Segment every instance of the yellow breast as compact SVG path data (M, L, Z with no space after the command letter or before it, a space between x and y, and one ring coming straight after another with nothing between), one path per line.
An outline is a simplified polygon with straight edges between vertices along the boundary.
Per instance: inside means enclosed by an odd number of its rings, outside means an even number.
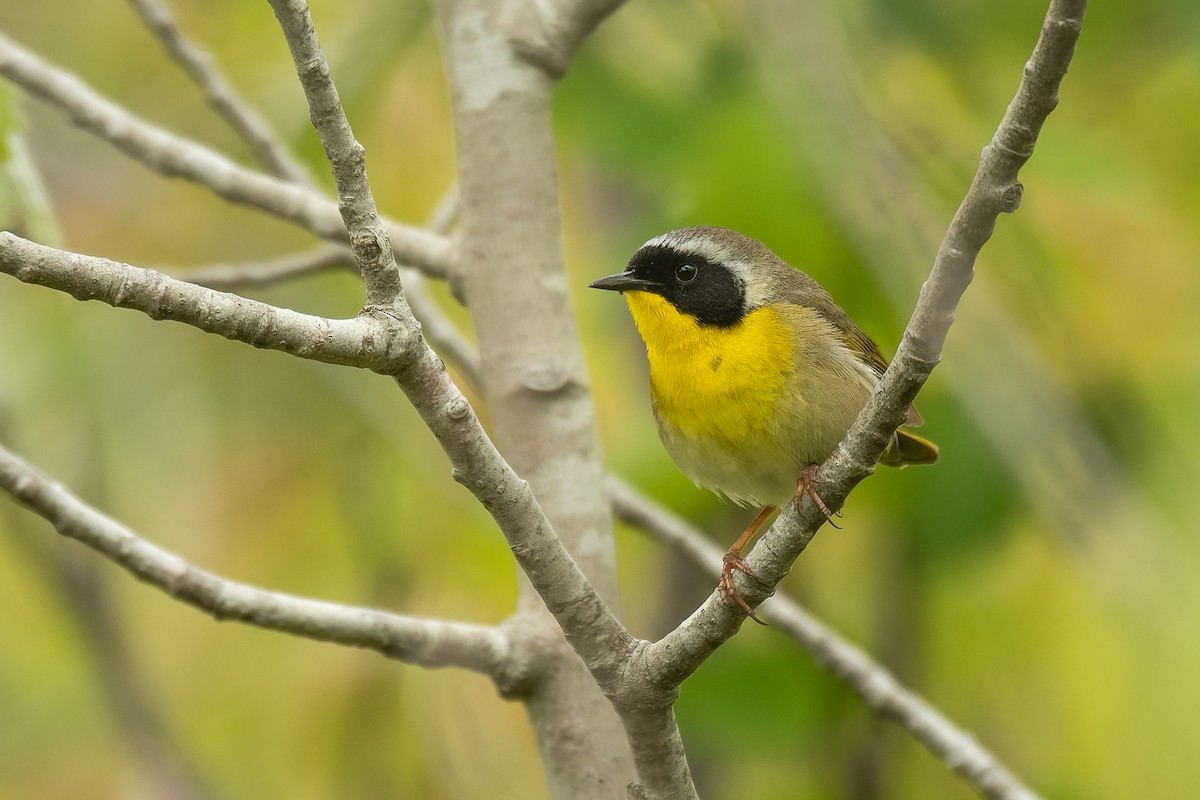
M647 347L653 399L660 424L670 426L688 438L713 439L750 448L777 429L776 405L794 365L792 336L781 315L771 308L759 308L731 327L700 326L693 316L679 313L675 307L659 295L635 291L626 293L628 306Z

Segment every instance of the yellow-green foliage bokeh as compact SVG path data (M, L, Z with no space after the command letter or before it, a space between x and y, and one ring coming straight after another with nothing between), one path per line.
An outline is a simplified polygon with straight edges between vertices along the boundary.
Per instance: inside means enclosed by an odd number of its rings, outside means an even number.
M1023 176L1025 200L985 249L943 361L918 403L944 458L934 469L882 470L851 496L842 531L822 530L786 587L977 737L1034 787L1055 798L1187 797L1200 790L1196 749L1200 668L1197 474L1200 204L1200 14L1189 0L1095 5L1055 111ZM853 183L898 179L862 171L853 142L819 132L836 113L793 93L808 78L781 71L804 60L783 31L767 38L759 3L632 2L596 31L559 87L555 109L568 267L609 467L726 542L747 516L689 485L660 448L649 411L641 346L621 302L584 286L618 269L644 239L683 224L726 224L761 239L822 282L886 351L893 351L937 243L1018 80L1045 12L1042 3L826 2L820 12L846 44L861 92L860 129L900 154L911 197L855 216ZM147 538L225 577L287 592L447 618L499 623L515 602L514 568L495 526L452 479L439 448L389 380L266 352L0 278L0 439ZM540 798L546 793L523 712L476 675L405 666L362 652L215 621L132 579L0 497L0 798L154 796L102 677L105 658L62 589L63 573L94 582L110 607L142 691L216 797ZM967 798L974 795L908 736L871 716L861 701L777 631L749 626L685 685L678 712L702 795L714 798ZM28 181L7 182L4 225L79 251L180 273L211 263L267 258L313 245L307 233L182 182L165 180L6 88L0 121L30 152L53 213L41 213ZM313 12L384 213L419 224L455 177L450 112L430 10L426 3L318 2ZM247 154L123 4L10 2L0 8L0 29L135 112L248 162ZM224 1L176 7L180 20L327 188L328 172L268 5ZM638 636L659 636L706 596L712 584L633 530L618 530L624 618ZM267 301L325 315L353 316L362 298L357 279L340 272L254 293ZM1002 320L1012 336L983 336L985 315ZM980 386L1002 387L1023 401L1014 406ZM466 315L439 289L449 313L466 324Z

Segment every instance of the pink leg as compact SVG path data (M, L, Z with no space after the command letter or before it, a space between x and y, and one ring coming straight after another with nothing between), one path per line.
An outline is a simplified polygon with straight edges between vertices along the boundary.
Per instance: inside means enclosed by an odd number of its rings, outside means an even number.
M745 601L737 590L733 580L733 571L739 571L752 577L757 577L745 563L741 554L776 508L768 505L761 511L724 555L722 572L719 584L719 591L725 601L740 608L752 619L761 624L766 624Z

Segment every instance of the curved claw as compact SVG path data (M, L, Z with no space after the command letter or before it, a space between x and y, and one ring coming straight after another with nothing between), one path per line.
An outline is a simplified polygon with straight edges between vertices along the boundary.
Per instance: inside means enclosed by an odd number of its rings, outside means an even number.
M798 502L802 495L806 494L823 514L830 525L836 529L841 529L834 520L835 512L831 511L827 505L819 495L815 488L818 465L813 464L804 469L798 480L797 487L794 499ZM836 515L841 516L840 509Z
M738 571L753 578L761 580L748 566L740 556L731 550L723 558L723 566L718 588L723 599L726 603L740 608L746 615L761 625L767 625L746 602L734 584L733 572Z

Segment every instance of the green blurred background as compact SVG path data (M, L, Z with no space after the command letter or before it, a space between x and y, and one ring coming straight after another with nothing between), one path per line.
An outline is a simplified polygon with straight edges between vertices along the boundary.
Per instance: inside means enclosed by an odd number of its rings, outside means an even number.
M842 531L822 530L786 587L982 741L1036 788L1055 798L1184 798L1200 792L1200 558L1197 491L1200 389L1197 250L1200 245L1200 6L1188 0L1093 6L1057 109L1022 175L1026 200L986 247L939 366L918 403L944 458L934 469L883 470L851 496ZM727 542L748 517L682 479L658 444L648 406L642 349L621 302L583 287L616 270L645 239L682 224L724 224L758 238L821 281L887 352L893 351L942 233L1014 89L1046 11L1042 0L967 3L865 0L809 3L631 2L589 40L557 92L556 115L568 268L610 468ZM438 446L387 379L289 358L26 285L0 277L0 438L134 530L209 570L270 589L439 617L499 623L514 607L514 569L500 534L451 477ZM546 793L524 713L475 675L410 667L367 653L214 621L143 586L0 497L0 798L157 797L178 782L145 765L172 762L180 776L220 798L542 798ZM702 795L714 798L970 798L974 794L895 726L874 720L860 700L775 630L748 626L686 685L677 711ZM3 226L75 250L175 272L309 248L310 236L266 215L226 205L195 186L162 179L4 86L0 114L6 132ZM430 11L425 3L319 0L313 12L385 214L424 221L455 177L448 102ZM246 160L246 153L123 3L5 1L0 30L146 118ZM176 7L180 19L327 187L330 183L286 50L266 4L216 0ZM624 618L636 635L659 637L709 593L713 584L634 530L618 530ZM267 301L325 315L353 316L362 298L355 278L338 272L253 293ZM146 726L168 743L164 759L147 759ZM436 286L449 312L466 325L466 315Z

